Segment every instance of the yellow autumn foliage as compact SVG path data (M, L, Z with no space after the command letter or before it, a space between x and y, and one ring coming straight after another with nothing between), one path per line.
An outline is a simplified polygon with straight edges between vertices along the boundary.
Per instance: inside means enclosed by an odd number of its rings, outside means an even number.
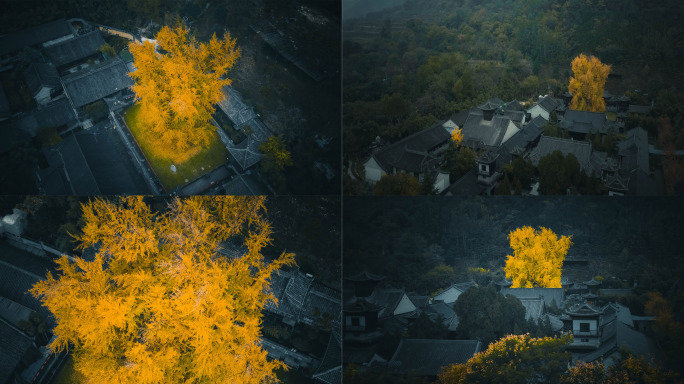
M460 146L461 141L462 143L463 135L462 131L460 128L456 128L451 131L451 140L456 146Z
M513 231L508 235L510 246L514 251L513 255L507 255L504 270L507 278L512 281L512 288L529 288L536 287L561 288L561 268L568 250L572 243L570 237L564 236L559 237L550 229L542 227L538 231L528 225Z
M277 171L282 171L287 166L292 166L293 162L291 157L291 153L287 150L285 144L280 136L270 136L268 140L264 141L259 147L259 149L263 154L268 164L265 168L271 168Z
M215 106L223 97L222 88L232 82L224 76L241 54L234 41L227 32L220 41L215 34L209 42L203 43L189 35L189 31L181 22L173 28L164 26L155 37L161 53L156 52L153 43L131 43L129 47L134 59L135 70L131 75L135 81L133 89L140 100L141 108L140 118L145 130L142 138L155 156L179 164L187 160L208 144L214 135L215 127L209 123Z
M597 58L593 56L588 57L583 54L581 54L572 61L572 70L574 76L570 78L569 91L573 96L570 107L574 110L597 112L605 112L605 100L603 99L604 87L611 69L611 65L605 65Z
M153 212L141 196L120 198L116 203L96 198L83 206L84 234L78 237L81 249L94 247L98 250L92 262L75 257L75 263L64 256L57 261L59 274L36 284L31 291L57 318L56 339L50 346L53 350L75 349L75 367L91 383L261 383L275 380L274 369L285 366L277 360L269 360L261 346L261 318L265 303L276 300L269 290L269 278L280 267L294 263L293 254L285 253L269 263L261 255L262 248L270 243L272 229L265 217L265 197L237 197L233 196L177 198L162 212ZM243 240L244 254L238 257L224 256L218 252L223 241Z

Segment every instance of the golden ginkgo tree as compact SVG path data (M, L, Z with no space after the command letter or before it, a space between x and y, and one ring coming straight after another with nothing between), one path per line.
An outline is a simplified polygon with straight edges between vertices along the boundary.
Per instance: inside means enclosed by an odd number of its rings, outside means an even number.
M504 270L507 278L512 281L512 288L529 288L536 287L561 288L561 268L568 250L572 243L570 237L566 236L559 237L550 229L542 227L536 230L528 225L511 231L508 236L510 246L514 251L513 255L508 255L505 264Z
M452 143L457 146L461 146L460 145L463 139L463 136L462 129L458 128L454 128L451 132L450 138Z
M166 26L161 29L155 37L159 49L149 41L142 43L131 43L129 47L134 59L135 71L130 74L135 82L133 89L140 100L141 108L140 119L144 129L144 140L157 157L179 163L185 161L209 143L215 133L215 127L209 124L216 105L224 96L220 89L232 82L225 75L239 57L240 53L235 40L226 32L222 39L217 39L215 33L207 43L197 41L181 21L177 21L177 25L173 28Z
M58 322L53 332L57 337L50 346L54 350L72 349L74 353L76 370L83 374L89 383L260 383L275 380L274 370L284 364L268 359L260 341L262 311L267 301L276 299L269 292L269 278L281 266L293 263L293 255L286 253L268 263L260 253L270 241L271 227L265 216L264 197L222 197L174 199L162 212L154 212L142 197L120 198L117 202L95 199L83 205L83 234L77 237L81 248L93 247L98 250L92 261L64 256L58 260L58 274L36 284L31 291L53 314ZM242 242L244 251L224 256L220 248L225 241Z
M597 58L593 56L588 57L583 54L581 54L572 61L572 70L574 76L570 78L569 87L569 92L573 95L570 106L573 110L597 112L605 112L606 106L603 97L605 84L611 69L610 65L605 65Z

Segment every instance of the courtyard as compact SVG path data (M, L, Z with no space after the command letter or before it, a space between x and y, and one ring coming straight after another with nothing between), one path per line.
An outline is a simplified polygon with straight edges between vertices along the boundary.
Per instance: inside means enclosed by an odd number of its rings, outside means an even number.
M130 131L154 172L166 191L169 192L188 183L221 166L227 161L228 151L219 139L218 134L214 134L213 139L207 148L203 148L185 162L172 164L171 161L155 155L151 148L151 144L142 131L142 127L139 121L140 105L136 104L131 107L122 114ZM173 164L177 172L173 172L171 168Z

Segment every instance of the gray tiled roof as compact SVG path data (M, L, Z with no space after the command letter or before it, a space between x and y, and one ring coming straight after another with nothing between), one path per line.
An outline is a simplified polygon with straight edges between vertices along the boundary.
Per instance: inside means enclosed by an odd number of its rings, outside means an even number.
M525 116L525 113L522 111L511 111L505 110L502 116L516 123L520 124Z
M125 148L118 133L99 123L98 125L89 129L74 133L87 163L91 170L96 183L102 194L150 194L149 187L129 157L120 158Z
M244 103L239 92L230 86L225 86L222 90L224 97L217 105L228 117L232 122L236 129L242 129L246 126L249 126L252 132L247 138L238 144L228 148L229 152L238 163L243 170L253 166L261 160L262 155L258 147L272 135L268 129L253 110Z
M31 348L33 344L33 340L12 326L0 321L0 382L5 383L9 383L13 373L24 357Z
M229 152L238 163L243 170L246 170L259 162L263 156L259 150L259 146L271 136L270 132L260 119L255 118L248 121L245 125L249 125L253 132L243 141L237 145L228 148Z
M408 296L415 307L419 308L423 308L427 305L429 297L429 296L424 295L420 295L413 293L408 294Z
M545 315L549 318L549 321L553 330L556 331L560 331L563 327L563 322L560 317L561 316L557 316L550 314Z
M652 357L652 352L647 339L645 335L633 329L621 321L615 316L613 307L605 308L604 315L601 319L602 332L601 345L597 350L584 354L578 354L576 357L583 361L588 362L594 361L607 356L616 351L624 345L628 348L638 357L644 357L648 362Z
M598 173L603 170L610 172L615 172L618 170L618 166L617 159L612 157L608 157L608 153L600 151L592 151L590 162L591 160L592 167L596 173Z
M630 172L637 168L640 169L646 173L650 173L649 160L648 135L644 129L638 127L628 131L624 140L620 141L618 145L619 151L619 155L621 158L621 169L624 171Z
M230 86L225 86L222 90L225 97L217 104L224 112L232 122L236 129L242 129L247 122L256 116L253 110L242 101L242 98L239 92Z
M412 172L420 172L424 165L436 159L429 153L437 148L447 143L450 137L450 133L448 129L443 126L444 122L441 122L429 128L413 134L405 138L387 146L374 153L373 157L383 170L388 173L393 172L394 168Z
M500 115L496 115L489 121L485 120L480 109L471 110L471 111L462 129L463 135L463 141L466 145L478 147L483 146L498 148L501 144L511 119Z
M318 383L329 384L342 384L342 349L340 344L335 335L331 333L322 361L313 376L314 381Z
M45 48L45 52L48 57L56 67L75 62L97 53L98 48L105 44L98 30L50 46Z
M386 279L386 276L381 275L372 273L365 268L359 272L353 275L348 275L344 277L344 280L355 282L362 282L371 280L374 281L380 281Z
M45 194L52 195L69 195L73 193L71 190L66 176L61 168L51 167L50 168L42 169L37 172L39 180Z
M235 175L231 180L223 185L226 195L265 195L269 193L256 179L253 175L249 174Z
M541 297L543 299L546 306L550 306L553 300L559 308L563 305L564 290L561 288L502 288L501 292L504 296L510 294L519 298L537 298Z
M526 319L532 319L538 321L541 317L543 313L544 307L544 300L540 297L535 298L529 297L520 297L519 299L525 309ZM561 305L558 302L557 305Z
M390 362L390 367L395 367L401 373L412 373L423 376L436 376L442 367L454 364L461 364L466 362L476 353L480 351L480 342L476 340L437 340L415 339L405 339L401 341Z
M651 112L652 108L651 106L647 105L636 105L630 104L628 110L628 112L638 114L642 114L647 115Z
M453 309L452 305L449 305L440 300L432 304L427 307L427 311L433 314L430 318L442 316L444 325L451 331L455 331L459 323L459 319L454 310Z
M550 113L551 112L557 108L560 103L555 99L550 96L546 96L539 100L538 104L541 108Z
M275 296L278 301L278 305L272 302L266 303L265 309L279 314L278 306L282 300L289 277L290 273L283 271L279 270L274 272L271 276L270 281L270 292Z
M40 128L51 126L58 127L65 126L70 126L74 124L78 121L67 98L62 98L49 104L33 113Z
M56 264L55 264L9 245L5 240L0 242L0 295L5 297L38 313L46 320L47 324L51 327L55 325L54 318L47 308L43 306L40 301L27 292L32 286L45 277L47 271L52 271L54 276Z
M67 194L82 195L98 195L101 193L75 135L72 134L65 137L62 142L48 148L44 148L43 151L50 167L40 171L41 177L45 176L53 180L55 171L62 176L62 180L66 182L69 187L67 189ZM44 188L48 194L59 193L64 187L60 185L48 185L43 181Z
M523 131L527 134L531 136L539 136L543 131L543 126L547 124L547 120L540 116L537 116L529 122L523 127Z
M298 321L304 320L312 325L327 313L332 319L332 327L338 327L341 323L341 293L313 281L313 277L304 274L298 270L288 271L279 270L273 273L270 280L270 290L278 300L278 304L267 303L264 309L279 315L293 318Z
M73 74L63 77L63 81L66 89L70 96L76 108L89 104L133 85L133 80L129 77L127 67L120 58L115 58L100 64L95 65Z
M470 113L470 110L465 110L457 113L451 116L450 120L454 122L458 127L462 127L464 124L467 118Z
M649 175L640 168L637 168L630 174L628 183L628 187L630 195L639 196L653 196L658 195L655 182Z
M29 320L30 316L34 311L25 306L20 304L1 295L0 296L0 317L11 324L18 326L22 320Z
M441 300L439 300L434 303L428 306L427 311L443 316L446 320L450 320L454 316L455 312L452 306L445 303Z
M383 306L385 308L379 313L379 317L385 318L393 316L393 312L399 304L401 299L405 293L403 289L389 288L381 289L375 291L373 296L373 303Z
M588 142L566 139L544 136L542 136L538 144L530 154L530 158L533 164L537 166L541 158L557 150L562 152L565 157L571 152L576 157L582 170L591 175L593 168L591 164L591 155L592 151L591 144Z
M478 170L477 165L468 171L460 178L454 182L446 189L445 194L450 195L466 195L470 196L482 194L485 191L486 187L482 185L477 182L478 178Z
M21 49L26 46L32 46L56 39L71 34L72 31L65 19L58 20L19 31L0 37L0 55L4 55Z
M315 383L326 384L342 384L342 369L341 364L340 366L334 367L328 370L320 372L315 373L312 377Z
M54 89L60 86L59 76L56 69L49 64L35 62L28 66L24 75L30 92L33 97L45 86Z
M607 304L613 307L617 313L617 317L618 321L631 327L633 327L633 321L630 309L627 307L619 303L611 303Z
M543 117L538 116L523 126L521 130L517 132L506 141L502 147L505 152L517 154L521 150L525 150L531 143L539 138L544 130L542 127L546 122Z
M478 105L477 108L481 110L491 110L498 109L501 105L504 102L500 99L495 97L493 98L488 100L482 104Z
M531 121L524 125L520 131L516 133L502 145L503 152L519 155L524 152L525 152L529 145L540 137L543 131L543 127L547 122L543 117L537 116Z
M606 309L610 310L612 314L616 314L614 308L610 307L605 308L600 308L588 303L587 301L583 303L579 303L568 309L565 311L571 316L597 316L604 313ZM601 321L605 321L605 316Z
M605 122L606 122L605 113L571 110L567 110L561 122L561 127L567 129L571 132L584 133L594 132L595 133L606 133L607 131Z
M644 356L649 362L651 357L651 349L647 339L644 334L633 329L621 322L617 324L617 346L620 347L624 344L637 356Z
M523 107L521 103L517 100L513 100L505 104L505 110L508 111L522 111L523 109Z
M315 282L314 282L306 296L304 304L302 308L302 316L308 318L311 322L315 321L326 313L330 315L336 324L341 324L341 301L340 292L333 290ZM318 312L318 316L314 315L314 312Z
M299 314L304 304L310 286L313 280L313 277L308 276L298 271L295 271L288 282L284 293L284 297L293 310L296 310L295 314Z

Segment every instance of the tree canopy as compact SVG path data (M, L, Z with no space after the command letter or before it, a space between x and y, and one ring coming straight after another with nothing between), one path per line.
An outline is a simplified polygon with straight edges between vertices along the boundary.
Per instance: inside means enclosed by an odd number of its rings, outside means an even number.
M539 161L537 168L539 175L539 187L540 191L547 195L565 195L569 191L573 194L596 194L599 192L598 179L592 175L588 175L581 167L575 155L569 152L565 157L561 151L557 150L542 157Z
M507 256L506 263L504 270L507 278L513 280L512 288L529 288L537 286L551 288L561 288L561 268L568 250L572 243L570 237L564 236L558 237L552 230L542 227L537 230L528 226L524 226L509 233L508 237L511 247L515 254Z
M682 383L679 374L652 365L642 358L635 357L627 350L620 350L621 356L617 363L606 370L602 362L587 363L580 361L568 369L571 358L571 354L564 349L573 336L563 336L559 338L533 338L527 334L507 336L490 345L488 349L475 355L466 364L456 364L443 368L438 377L437 384L486 383L550 383L581 384L654 383Z
M383 175L379 181L375 184L374 189L375 195L419 195L422 191L421 184L417 178L407 173L399 172L400 173Z
M456 146L460 146L461 141L462 143L463 136L462 129L458 128L456 128L451 130L451 142L455 144Z
M264 169L276 171L282 171L285 166L290 166L293 164L290 152L287 149L280 136L272 136L259 146L259 150L263 153L265 158L261 162L266 162L269 166L263 165Z
M279 267L294 262L293 255L286 253L268 263L261 255L262 248L270 243L272 229L265 217L264 197L196 197L173 200L163 212L153 212L141 196L121 198L117 202L95 199L83 205L83 233L77 237L80 249L94 248L96 252L93 260L63 257L57 261L59 274L55 277L49 271L47 279L36 284L31 291L53 314L58 321L53 333L58 337L50 346L55 351L74 348L75 367L91 382L146 383L259 383L275 378L274 369L284 366L278 360L268 360L260 342L262 309L267 302L276 299L269 292L269 278ZM224 256L218 252L224 241L241 242L244 247L242 256Z
M441 168L450 172L450 178L451 182L455 182L457 180L474 167L477 165L477 154L467 146L459 146L452 140L446 150L445 153Z
M574 76L570 78L569 87L569 91L573 96L570 107L574 110L597 112L605 112L605 100L603 99L604 87L611 69L610 65L605 65L597 58L593 56L588 57L583 54L581 54L572 61L572 69Z
M518 298L510 295L506 297L497 293L490 287L473 287L462 293L454 304L454 309L459 318L457 333L462 339L472 339L476 338L482 341L484 345L496 340L508 334L518 334L523 332L527 324L525 320L525 309Z
M135 81L133 89L139 98L142 106L140 116L147 133L146 137L147 141L153 143L152 149L158 157L181 163L187 160L198 151L198 147L207 145L214 134L215 129L209 122L214 111L214 105L223 98L222 87L231 83L230 79L223 77L241 55L234 39L226 32L222 40L217 39L215 33L207 44L196 40L181 21L173 28L164 26L155 37L160 53L156 53L154 44L147 42L140 44L132 42L129 46L137 69L131 75Z
M444 368L438 377L438 384L477 383L528 383L532 382L545 383L557 382L565 371L571 359L570 353L563 350L570 340L570 336L565 336L561 338L532 338L529 334L524 335L510 335L502 338L489 346L487 350L474 355L466 364L456 364Z
M574 366L570 367L567 373L562 376L560 382L563 384L600 384L637 383L655 383L674 384L682 382L678 374L674 372L661 369L661 368L650 364L642 357L636 357L627 350L622 349L621 351L621 357L618 362L607 369L603 363L599 361L588 363L580 361Z

